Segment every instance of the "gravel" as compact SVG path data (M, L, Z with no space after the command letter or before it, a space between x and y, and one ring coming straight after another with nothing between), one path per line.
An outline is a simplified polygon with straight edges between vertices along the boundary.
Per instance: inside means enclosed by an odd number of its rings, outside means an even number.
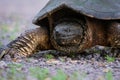
M24 71L29 78L29 69L32 67L38 67L46 69L48 69L51 75L55 75L56 74L58 70L62 70L65 73L70 76L74 73L76 72L79 73L79 77L81 77L77 80L80 80L82 76L82 79L85 80L105 80L105 77L111 72L113 80L119 80L120 76L119 77L120 73L120 59L118 58L114 58L116 59L112 62L108 62L108 60L104 57L106 56L101 56L95 53L86 53L82 54L78 54L73 57L67 56L53 56L55 57L50 59L46 58L42 53L42 56L38 58L37 56L37 58L34 56L28 58L24 58L16 61L15 62L9 59L9 61L7 58L0 61L0 69L1 69L5 70L9 68L8 65L11 64L21 64L22 66L23 73ZM98 58L99 56L100 60ZM38 52L37 55L39 54ZM9 56L8 54L7 57ZM44 50L43 52L45 52ZM49 54L48 52L47 54ZM99 54L101 54L100 52ZM35 80L34 78L33 80Z
M19 59L13 62L9 55L6 55L4 59L2 60L0 60L0 77L1 75L5 77L7 75L6 71L10 70L12 68L9 67L11 63L12 64L22 65L19 69L19 66L16 68L24 73L25 73L26 79L27 80L38 80L30 76L30 74L29 69L32 67L38 67L48 69L51 75L55 75L58 70L62 70L63 71L70 76L72 76L73 73L78 72L79 74L78 78L75 80L106 80L109 75L110 78L112 74L113 78L113 80L120 80L120 58L115 57L111 62L111 57L106 58L106 55L112 56L113 53L111 53L111 48L106 48L101 46L97 46L95 47L90 49L85 51L85 52L76 54L68 55L63 55L65 54L60 52L54 51L52 51L54 56L53 58L46 58L44 54L48 54L51 52L47 51L40 52L28 58ZM16 31L15 34L16 36L20 35L17 33L20 33L27 29L27 28L31 28L32 24L31 25L32 19L39 10L44 6L45 2L45 1L39 0L35 2L34 0L28 0L30 1L25 0L21 0L18 2L15 0L11 0L11 2L8 1L10 0L1 0L0 11L0 26L1 26L5 25L3 29L5 29L5 32L4 30L0 30L0 34L3 34L1 35L0 36L0 45L4 45L8 43L11 41L10 36L13 36L13 30L16 29L16 22L19 30L20 31ZM7 24L8 32L6 32L6 25L5 24ZM34 7L32 6L33 2L35 3ZM23 5L24 3L24 6L19 7L19 5ZM119 53L116 49L115 53ZM50 80L48 77L46 80ZM40 3L43 5L41 7ZM8 79L3 79L6 80ZM34 28L33 26L32 28ZM112 80L111 78L110 80ZM41 2L42 1L42 4ZM20 10L21 9L23 10ZM29 27L26 27L27 26Z

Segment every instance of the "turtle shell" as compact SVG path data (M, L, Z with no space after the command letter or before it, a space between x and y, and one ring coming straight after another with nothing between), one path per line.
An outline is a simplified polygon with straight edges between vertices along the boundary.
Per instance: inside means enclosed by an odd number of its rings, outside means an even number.
M87 16L93 18L105 20L113 20L120 19L120 0L49 0L49 1L45 7L37 14L33 20L33 23L39 25L48 26L49 24L50 19L53 18L55 19L52 21L55 21L60 18L67 16L69 17L71 16L76 17L74 16L81 17L78 15Z

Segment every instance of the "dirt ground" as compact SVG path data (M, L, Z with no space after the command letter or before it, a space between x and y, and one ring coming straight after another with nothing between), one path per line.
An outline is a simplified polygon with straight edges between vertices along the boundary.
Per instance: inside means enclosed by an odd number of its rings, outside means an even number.
M31 66L37 66L42 68L46 68L50 70L50 73L54 74L54 72L58 69L62 69L65 73L70 74L73 72L79 72L79 78L75 79L76 80L115 80L120 80L120 59L116 58L115 59L115 60L111 62L107 62L110 60L107 60L100 54L107 53L109 54L111 52L107 49L103 49L103 47L96 47L91 51L92 50L88 50L88 54L84 55L78 55L73 57L63 56L58 57L53 59L47 60L46 58L38 57L37 55L37 58L30 58L30 61L29 61L25 59L16 62L24 65L24 69L26 70ZM16 38L16 37L20 35L20 33L24 32L25 30L33 28L38 27L38 26L32 24L32 20L35 15L42 9L48 1L49 0L1 0L0 3L0 42L0 47L7 44L12 40ZM4 65L9 64L9 59L5 59L7 60L1 60L0 63L0 69L1 67L4 71L5 70ZM106 75L111 77L111 79L107 78L106 79ZM112 75L107 75L107 74L111 74ZM35 79L30 79L33 80L37 80ZM29 78L28 80L30 80ZM27 77L27 74L26 75Z

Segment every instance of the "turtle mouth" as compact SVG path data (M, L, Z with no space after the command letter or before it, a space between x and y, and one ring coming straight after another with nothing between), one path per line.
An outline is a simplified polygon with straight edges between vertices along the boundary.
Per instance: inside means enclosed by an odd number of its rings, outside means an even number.
M53 30L51 40L53 42L51 42L56 49L59 50L67 52L79 52L79 48L82 42L83 42L84 34L84 24L85 26L84 22L80 21L81 20L77 20L71 19L73 20L69 20L63 21L56 25Z
M81 31L83 31L79 24L75 23L71 22L73 23L62 22L64 23L59 24L54 28L53 35L55 40L59 46L76 46L80 44L81 40L80 38L81 38L83 32Z

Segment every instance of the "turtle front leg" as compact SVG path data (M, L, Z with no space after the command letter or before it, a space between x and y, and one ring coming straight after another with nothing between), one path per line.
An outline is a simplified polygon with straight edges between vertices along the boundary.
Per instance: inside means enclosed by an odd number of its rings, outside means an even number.
M49 49L51 48L49 40L49 37L48 30L44 28L40 27L41 28L38 28L31 30L26 31L25 33L20 35L20 36L13 41L8 44L7 47L0 52L0 56L2 59L3 55L8 54L12 57L10 58L15 58L15 55L20 55L18 56L24 57L28 56L39 50L44 50Z

